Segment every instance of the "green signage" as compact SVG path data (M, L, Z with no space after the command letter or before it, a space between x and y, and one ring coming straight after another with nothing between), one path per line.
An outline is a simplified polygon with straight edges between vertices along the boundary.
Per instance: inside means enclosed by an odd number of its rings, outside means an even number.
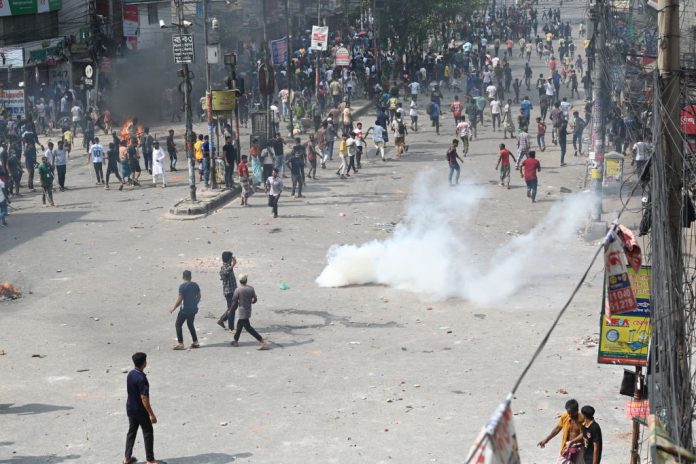
M0 17L22 15L37 14L60 10L62 5L62 0L0 0Z

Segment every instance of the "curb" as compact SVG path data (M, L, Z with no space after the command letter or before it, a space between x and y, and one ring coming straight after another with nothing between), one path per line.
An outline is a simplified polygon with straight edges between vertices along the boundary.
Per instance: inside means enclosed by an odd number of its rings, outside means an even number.
M196 219L207 216L213 211L225 205L241 193L241 186L234 186L232 189L223 191L212 197L192 203L189 199L182 199L169 210L169 214L164 216L170 219L178 219L182 220L191 219Z

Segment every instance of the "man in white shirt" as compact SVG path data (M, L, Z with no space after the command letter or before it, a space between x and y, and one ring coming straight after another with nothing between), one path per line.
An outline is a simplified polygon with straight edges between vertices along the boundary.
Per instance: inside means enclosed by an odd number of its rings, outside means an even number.
M486 91L488 95L489 102L495 99L497 94L497 87L491 83L491 84L486 87Z
M643 141L638 141L633 146L634 157L631 164L636 166L636 172L641 174L645 165L647 161L647 155L652 146L648 143Z
M417 101L417 98L420 91L420 84L416 81L415 80L410 83L408 87L409 87L411 95L411 99L414 101Z
M365 134L366 137L371 131L374 144L376 149L376 156L381 156L382 160L386 161L385 157L384 142L384 129L380 124L379 126L379 121L375 121L375 124L371 127L368 130Z
M99 142L99 138L95 138L93 143L89 150L89 154L93 165L96 176L96 184L98 185L104 183L103 176L103 172L102 165L103 167L104 150L102 146Z
M74 105L70 111L72 115L73 135L76 137L78 133L78 128L81 124L82 116L82 110L76 101Z
M572 106L569 101L568 103L566 96L564 97L560 103L560 108L562 112L564 118L567 122L569 119L570 110Z
M501 102L495 97L489 104L491 109L492 117L492 121L493 131L497 130L496 129L496 121L499 129L501 126Z
M470 122L466 121L466 117L462 115L461 121L458 124L456 128L456 134L460 137L462 144L462 156L466 157L468 153L469 143L469 139L471 136L471 129Z

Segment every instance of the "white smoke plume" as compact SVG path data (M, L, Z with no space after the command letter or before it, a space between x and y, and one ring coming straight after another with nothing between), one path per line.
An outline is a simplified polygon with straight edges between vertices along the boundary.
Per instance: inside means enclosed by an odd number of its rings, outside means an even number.
M553 206L545 217L531 230L497 247L485 264L481 264L480 250L473 250L471 244L475 230L474 215L486 192L485 188L467 184L452 188L448 186L434 186L430 176L424 175L418 179L408 202L405 217L388 239L370 241L361 245L333 245L327 253L327 265L316 280L320 287L340 287L352 285L379 284L416 293L428 299L462 298L484 306L504 301L527 283L525 269L540 268L563 255L563 246L577 237L576 232L587 219L593 204L589 193L573 194Z

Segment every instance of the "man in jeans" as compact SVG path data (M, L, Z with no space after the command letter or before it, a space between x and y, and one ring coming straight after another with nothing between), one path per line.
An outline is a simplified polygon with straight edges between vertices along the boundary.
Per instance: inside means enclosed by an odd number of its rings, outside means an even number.
M234 329L234 323L236 307L232 307L232 298L234 291L237 287L236 278L234 272L234 267L236 266L237 262L231 251L226 251L222 253L222 265L220 271L220 278L222 282L223 292L226 302L226 310L216 323L224 329L225 327L225 322L227 319L229 328L232 332Z
M183 275L184 282L179 286L179 294L174 306L171 308L170 313L173 313L177 308L181 308L177 317L176 324L175 324L178 343L172 348L175 350L184 350L183 339L183 332L182 328L185 321L186 322L193 341L189 348L199 348L199 345L194 325L195 316L198 311L198 304L201 298L200 288L197 283L191 281L192 277L190 270L184 270Z
M129 429L127 434L125 451L124 464L131 464L137 462L137 458L133 457L132 453L137 434L138 428L142 429L143 437L146 453L146 460L148 464L157 464L154 455L154 437L153 424L157 424L157 418L151 407L149 399L149 383L144 371L147 365L147 354L139 352L134 354L132 358L135 368L130 371L127 377L127 399L126 408L129 421Z
M533 203L535 204L538 184L537 172L541 170L540 162L535 157L535 151L532 150L528 152L527 158L520 165L520 173L524 180L527 186L527 197L530 198Z
M303 177L304 163L303 159L298 156L298 151L294 149L293 150L290 157L286 163L291 173L292 187L292 191L291 196L295 197L295 193L297 189L297 198L301 198L302 196ZM301 139L297 138L295 143L299 145Z

